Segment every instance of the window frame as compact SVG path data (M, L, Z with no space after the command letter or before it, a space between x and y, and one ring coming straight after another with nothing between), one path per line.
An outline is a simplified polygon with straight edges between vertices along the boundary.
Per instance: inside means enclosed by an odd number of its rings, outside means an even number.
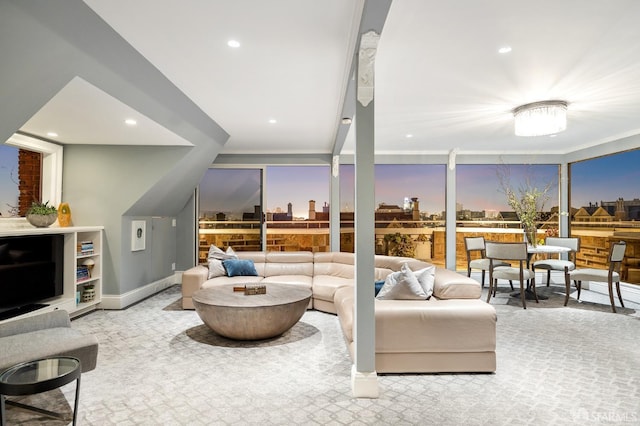
M49 142L24 134L14 133L4 144L40 153L42 154L42 163L41 186L42 200L48 200L51 205L56 206L61 202L62 196L63 146L61 145ZM13 219L20 220L27 220L23 217L16 217L12 218L5 218L2 220L9 220Z

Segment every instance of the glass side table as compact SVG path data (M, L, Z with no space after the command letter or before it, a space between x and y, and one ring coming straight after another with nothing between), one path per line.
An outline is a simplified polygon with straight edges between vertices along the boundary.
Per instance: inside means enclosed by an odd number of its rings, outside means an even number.
M73 425L76 424L80 386L81 364L78 359L70 357L53 357L18 364L0 373L0 425L4 426L6 422L5 404L32 411L54 418L65 420L63 416L57 413L13 401L5 401L5 396L18 396L35 394L55 389L76 380L75 400L73 414Z

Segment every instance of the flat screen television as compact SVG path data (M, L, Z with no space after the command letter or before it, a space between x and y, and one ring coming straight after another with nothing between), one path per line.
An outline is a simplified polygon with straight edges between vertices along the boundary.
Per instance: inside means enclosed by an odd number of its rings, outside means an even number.
M63 289L64 234L49 234L47 235L36 235L0 237L0 318L13 316L8 311L19 311L29 305L36 305L50 298L62 295Z

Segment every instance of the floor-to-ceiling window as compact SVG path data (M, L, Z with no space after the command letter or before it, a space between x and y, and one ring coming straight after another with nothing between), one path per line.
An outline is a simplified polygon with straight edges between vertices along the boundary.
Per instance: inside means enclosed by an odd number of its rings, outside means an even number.
M231 247L235 250L262 250L262 170L254 168L243 169L225 168L212 168L207 170L199 186L199 261L204 262L209 248L212 244L222 248Z
M445 165L435 165L377 164L375 168L375 194L376 206L375 217L376 253L419 258L445 264L444 240L445 180ZM355 204L354 173L354 165L341 165L340 172L341 251L353 251L353 213Z
M207 171L199 187L199 261L203 261L211 244L225 249L229 247L236 251L247 251L262 250L265 246L267 251L330 251L329 215L330 183L328 166L264 166L253 168L212 168Z
M456 169L456 214L457 222L456 249L457 255L456 264L458 270L466 270L466 256L464 246L464 237L482 235L488 240L501 241L523 241L523 233L517 214L509 204L505 192L508 187L520 198L526 190L536 189L544 193L539 204L538 239L543 240L546 235L556 236L559 232L559 204L558 187L559 165L529 164L525 165L483 164L481 165L458 165Z
M329 213L330 205L330 166L267 166L266 171L266 199L267 251L295 251L300 250L318 252L330 251Z
M569 164L570 177L571 235L581 237L581 249L577 256L578 266L584 267L607 268L607 257L611 240L623 240L628 243L622 272L623 281L640 283L640 168L640 150L633 150L602 157L595 158Z
M342 164L339 169L340 207L340 251L353 253L355 248L354 236L355 238L354 227L355 199L355 178L354 174L355 170L353 165L347 164Z

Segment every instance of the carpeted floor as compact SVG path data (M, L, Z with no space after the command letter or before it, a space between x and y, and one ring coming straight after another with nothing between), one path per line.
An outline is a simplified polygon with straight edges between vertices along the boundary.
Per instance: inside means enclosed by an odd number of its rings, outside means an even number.
M556 302L557 287L549 288L550 299L537 305L531 300L526 311L512 301L505 286L492 301L498 313L496 374L380 375L379 382L381 394L379 399L356 399L351 396L350 381L351 364L336 316L309 310L292 330L279 338L258 342L236 342L217 336L204 327L195 312L179 310L180 286L175 286L123 311L98 311L72 321L73 328L97 335L101 343L97 370L82 375L79 425L363 425L367 424L394 425L511 425L640 424L640 322L634 308L613 315L608 304L599 307L598 299L583 291L583 304L572 299L567 308ZM70 415L69 401L73 401L73 383L60 389L22 399ZM8 407L9 424L67 424Z
M548 287L543 285L535 288L539 298L538 304L535 300L526 300L527 309L550 308L564 308L565 290L565 285L560 286L555 284ZM612 312L608 296L594 297L593 293L585 292L586 296L586 301L581 293L581 301L576 300L577 291L572 289L573 298L570 298L567 308L580 309L603 312ZM500 293L499 297L506 298L508 305L518 307L522 307L521 300L519 297L505 297L517 293L519 296L519 287L515 287L517 291L511 291L509 287L500 288ZM620 314L634 315L637 310L627 307L621 307L615 295L616 312ZM633 306L633 304L627 303L627 305Z

